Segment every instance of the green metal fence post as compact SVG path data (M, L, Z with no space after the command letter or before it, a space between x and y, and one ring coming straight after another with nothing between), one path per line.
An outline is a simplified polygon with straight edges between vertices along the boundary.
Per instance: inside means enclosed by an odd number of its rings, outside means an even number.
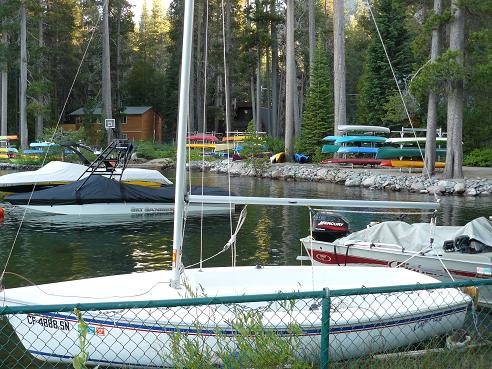
M327 369L329 362L329 341L330 319L330 308L331 302L330 291L327 287L323 290L325 295L322 299L322 306L321 329L321 341L320 364L320 369Z

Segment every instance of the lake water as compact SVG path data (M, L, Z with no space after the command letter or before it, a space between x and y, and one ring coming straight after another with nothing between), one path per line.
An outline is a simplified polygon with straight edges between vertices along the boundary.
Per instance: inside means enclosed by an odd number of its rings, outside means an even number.
M4 221L0 226L0 260L3 267L13 244L12 256L6 270L21 275L24 279L8 274L4 282L6 287L25 285L32 282L37 284L81 278L170 268L172 249L172 219L158 215L117 218L111 217L75 217L27 214L19 230L23 211L9 208ZM299 238L308 235L309 211L305 208L248 206L248 215L238 237L237 250L237 265L271 264L280 265L297 264L296 258L301 252ZM231 189L242 196L305 197L347 199L422 201L433 201L433 196L416 194L372 191L360 188L346 188L340 185L321 183L276 181L246 177L231 177ZM228 216L205 217L202 228L200 218L187 219L183 259L186 266L199 260L201 239L203 239L203 254L206 258L220 251L229 238L231 229ZM479 216L492 216L492 197L481 198L463 197L442 197L438 220L439 224L461 225ZM352 230L362 229L369 221L396 219L398 214L379 215L355 213L346 213ZM205 173L205 185L228 187L228 181L226 176ZM231 253L227 252L205 264L205 266L226 266L231 264ZM420 215L405 216L406 221L425 220L429 217ZM192 173L192 184L201 183L201 173ZM173 172L166 172L167 177L173 180ZM238 213L233 216L233 222L237 221Z

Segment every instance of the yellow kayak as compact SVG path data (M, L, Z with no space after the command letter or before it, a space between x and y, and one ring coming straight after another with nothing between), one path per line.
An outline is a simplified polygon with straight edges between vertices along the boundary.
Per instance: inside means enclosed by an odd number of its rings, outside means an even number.
M274 155L270 157L271 164L272 163L283 163L285 160L285 152L281 152L281 153L274 154Z
M391 160L390 163L391 163L391 167L400 168L423 168L424 166L424 162L422 161L402 160ZM436 162L435 165L436 168L443 168L445 167L445 163L443 162ZM389 166L382 163L381 165L385 166Z
M204 149L202 148L209 149L215 149L216 145L217 144L209 143L187 143L186 146L186 148L197 149Z

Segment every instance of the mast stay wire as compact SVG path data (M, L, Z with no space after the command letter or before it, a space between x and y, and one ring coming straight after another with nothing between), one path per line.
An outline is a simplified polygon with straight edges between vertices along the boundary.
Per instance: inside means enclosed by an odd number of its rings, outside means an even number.
M76 82L82 66L84 62L89 48L94 36L95 32L98 27L101 20L98 16L90 34L90 36L87 44L69 89L68 93L61 110L59 116L52 134L50 138L50 142L53 142L55 136L59 126L75 84ZM3 283L3 279L17 241L25 219L28 210L26 207L23 212L23 213L8 255L4 267L0 276L0 287ZM41 166L45 165L49 153L50 147L49 144L42 158ZM28 207L32 199L33 194L36 189L37 182L35 181L27 203ZM104 0L103 7L104 7L109 0Z
M366 0L366 3L377 32L379 38L395 82L408 120L413 132L414 137L417 138L415 128L412 121L401 89L392 63L388 53L377 22L372 9L370 2L370 0ZM433 214L429 231L430 246L434 249L433 240L434 240L433 235L436 226L437 220L437 209ZM436 251L436 255L443 267L450 277L454 280L438 253ZM416 141L422 160L425 160L422 149L417 139ZM431 176L428 168L424 165L424 170L427 177L430 181ZM433 193L435 199L437 203L441 202L436 190Z
M206 105L207 97L207 78L208 56L208 35L209 13L209 0L206 0L206 8L205 27L204 64L204 83L203 106L203 116L202 133L203 137L202 144L203 142L202 151L202 159L201 182L201 195L204 196L204 181L205 149L205 136L207 128L207 103ZM203 235L204 213L204 204L202 201L201 205L200 218L200 258L199 269L202 270L203 264Z
M228 137L228 133L231 131L231 127L229 107L228 100L229 102L228 76L227 69L226 48L225 25L225 19L224 0L221 0L222 25L223 51L224 82L225 104L226 113L225 117L226 127L226 137ZM229 211L229 219L230 233L231 239L233 236L233 224L232 209L231 186L231 172L230 174L231 164L229 155L228 153L227 160L228 160L227 167L228 189ZM233 267L237 266L236 265L236 244L235 240L231 248L231 262ZM229 143L228 139L226 143Z

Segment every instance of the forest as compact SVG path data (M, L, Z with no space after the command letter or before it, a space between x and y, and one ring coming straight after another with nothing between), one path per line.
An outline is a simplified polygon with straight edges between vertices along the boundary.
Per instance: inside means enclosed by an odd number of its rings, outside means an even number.
M262 0L195 0L189 118L190 130L224 132L228 120L233 130L237 126L236 113L238 106L249 107L254 128L284 142L287 151L301 150L314 156L323 136L334 132L338 124L361 124L386 126L396 130L402 127L441 128L448 133L448 142L455 144L446 158L458 166L449 165L448 177L462 176L459 168L465 152L492 146L492 0ZM116 118L124 106L152 106L163 116L165 141L172 142L176 127L184 0L172 0L167 11L158 0L144 1L140 19L135 23L131 4L125 0L0 0L1 135L20 134L22 147L70 119L69 113L81 107L88 109L104 105L106 114ZM105 31L109 36L109 46L105 48ZM103 83L105 69L109 85Z

